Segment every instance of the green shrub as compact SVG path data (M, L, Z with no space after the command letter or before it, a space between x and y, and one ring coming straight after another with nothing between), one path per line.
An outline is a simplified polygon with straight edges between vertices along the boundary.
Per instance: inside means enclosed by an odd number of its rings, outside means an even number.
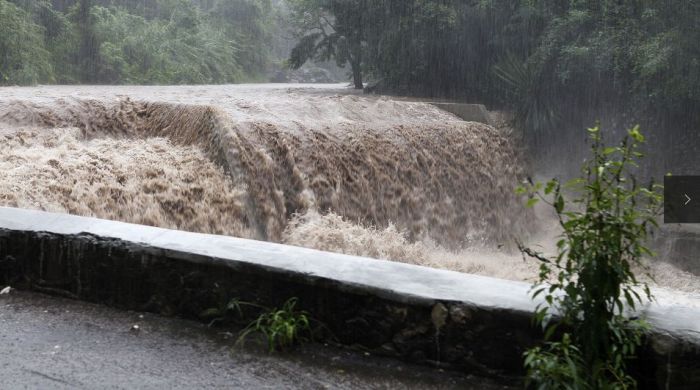
M309 316L306 311L300 311L295 308L297 302L297 298L291 298L284 303L280 309L274 308L265 311L254 321L249 324L239 335L238 344L248 337L251 333L255 333L263 335L267 343L270 352L277 351L283 351L301 342L305 341L312 331Z
M640 186L632 173L642 155L637 149L644 140L637 127L633 128L618 146L604 147L600 127L588 129L592 143L592 158L584 164L582 177L563 186L555 179L545 185L529 183L517 191L529 194L529 206L541 200L551 205L557 214L563 233L557 244L557 255L553 259L520 245L522 253L541 261L539 281L533 288L533 299L539 297L544 299L535 312L535 320L545 330L545 344L525 352L525 364L530 382L540 388L600 389L636 387L636 382L627 371L627 362L634 357L647 326L643 320L628 317L637 304L653 298L648 285L637 278L633 270L644 266L641 256L653 256L646 246L646 240L661 210L661 185ZM573 193L571 202L564 199L564 191Z

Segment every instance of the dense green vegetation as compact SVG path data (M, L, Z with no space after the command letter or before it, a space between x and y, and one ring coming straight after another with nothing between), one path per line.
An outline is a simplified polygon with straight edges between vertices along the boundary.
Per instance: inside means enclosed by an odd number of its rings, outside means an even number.
M292 11L291 18L300 42L292 49L289 64L294 68L300 68L307 60L324 61L335 59L338 65L343 67L350 63L354 86L358 89L363 88L362 67L366 62L364 58L365 53L364 43L366 39L366 29L370 27L367 17L369 9L366 7L372 2L359 1L310 0L289 0Z
M0 0L0 84L67 83L129 83L152 84L220 83L261 79L272 61L270 56L274 13L270 0L150 0L146 1L124 0Z
M0 82L27 84L43 80L52 81L53 74L49 59L51 54L46 50L44 43L43 29L33 22L30 14L10 3L4 0L0 0Z
M641 156L638 148L645 140L637 127L632 128L618 146L604 147L599 126L589 129L592 146L592 156L584 165L581 178L568 183L566 190L575 194L570 202L566 202L560 182L553 180L544 185L531 183L518 191L530 194L530 205L541 199L550 204L558 216L563 233L557 244L558 254L551 258L521 246L524 253L540 261L540 278L533 291L533 296L543 299L536 312L536 320L545 330L546 345L529 350L524 356L529 379L541 389L559 388L574 389L617 389L636 388L636 382L627 370L627 362L635 357L647 326L642 319L633 318L635 306L652 298L648 285L638 279L635 270L643 269L642 256L652 255L646 246L649 233L657 224L656 219L661 211L661 187L657 185L640 186L631 171Z

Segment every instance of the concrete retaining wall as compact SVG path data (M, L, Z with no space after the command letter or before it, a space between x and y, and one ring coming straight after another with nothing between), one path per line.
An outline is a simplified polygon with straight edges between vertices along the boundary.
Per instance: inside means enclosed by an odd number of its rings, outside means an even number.
M692 224L663 224L656 237L654 248L658 256L665 259L681 269L700 277L700 227Z
M480 122L489 125L493 125L491 118L485 106L481 104L451 103L435 102L431 102L431 104L441 109L451 113L466 121Z
M530 314L535 306L528 297L528 284L522 283L250 240L177 231L110 221L20 209L0 208L0 283L107 304L117 307L193 318L233 297L270 306L279 304L290 297L299 297L302 307L328 326L339 342L383 354L419 362L442 365L513 381L522 373L521 353L539 339L540 333L531 326ZM669 382L673 388L696 388L700 383L700 310L694 300L680 301L673 296L659 295L659 302L642 309L654 327L654 332L636 366L644 388L662 388Z

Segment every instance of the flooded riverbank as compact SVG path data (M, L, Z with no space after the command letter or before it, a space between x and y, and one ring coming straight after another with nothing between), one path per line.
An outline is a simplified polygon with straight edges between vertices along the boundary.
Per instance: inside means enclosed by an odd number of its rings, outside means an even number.
M429 104L357 95L340 86L241 85L231 86L130 87L62 86L27 88L0 88L0 155L0 203L4 206L40 209L199 232L232 235L518 280L534 280L538 265L524 260L512 250L515 237L549 241L554 234L543 216L525 210L512 188L526 175L522 151L509 132L474 122L465 122ZM700 289L698 279L665 263L653 264L659 285L691 291Z

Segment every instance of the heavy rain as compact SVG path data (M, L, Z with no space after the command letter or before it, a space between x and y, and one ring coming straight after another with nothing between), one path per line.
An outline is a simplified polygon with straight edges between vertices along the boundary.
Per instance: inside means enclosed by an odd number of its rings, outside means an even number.
M0 290L0 378L22 371L7 388L184 387L287 388L503 388L529 386L540 388L693 388L700 372L700 223L700 79L700 1L413 0L0 0ZM145 250L137 272L109 250L102 256L103 239L158 248L157 240L133 243L119 235L88 230L103 220L131 223L113 229L164 228L152 234L202 233L201 240L224 240L212 253L237 246L233 277L216 276L223 259L206 252L207 260L187 260L188 256ZM428 285L431 310L422 306L424 274L522 286L528 294L494 291L495 304L454 298L459 285ZM478 313L529 312L528 336L517 335L528 321L492 328L515 334L513 355L498 358L498 344L469 347L468 342L497 320ZM178 290L193 289L196 300L163 290L165 283L121 288L103 280L111 292L94 292L92 273L138 279L165 269ZM74 235L52 230L65 215L95 218ZM401 264L394 276L352 266L361 258ZM279 287L278 295L225 285L239 279ZM327 255L327 267L342 276L338 281L303 256L323 257L327 251L354 257ZM172 356L150 368L146 356L171 343ZM372 314L381 310L409 312L391 327ZM307 275L339 284L335 289L319 281L317 298L308 297ZM132 358L142 363L133 378L112 366ZM688 313L670 332L658 313ZM20 230L11 217L30 210L42 211ZM106 342L104 363L85 362L100 356L83 344ZM215 359L217 370L197 362L189 378L187 360ZM282 256L280 270L264 259L268 249ZM657 347L660 333L669 335L679 347ZM186 281L195 273L209 282L191 288ZM678 374L671 371L671 356L683 352ZM42 233L64 238L44 249ZM474 307L474 314L457 314L452 304ZM383 279L407 289L390 287L382 293ZM176 251L195 253L184 241ZM513 299L527 301L526 306L510 306ZM72 320L81 336L69 335ZM337 298L348 307L329 307ZM267 346L280 356L259 353ZM56 318L45 312L55 302ZM95 239L82 245L83 233ZM56 320L56 330L42 324ZM16 234L36 230L25 239Z

